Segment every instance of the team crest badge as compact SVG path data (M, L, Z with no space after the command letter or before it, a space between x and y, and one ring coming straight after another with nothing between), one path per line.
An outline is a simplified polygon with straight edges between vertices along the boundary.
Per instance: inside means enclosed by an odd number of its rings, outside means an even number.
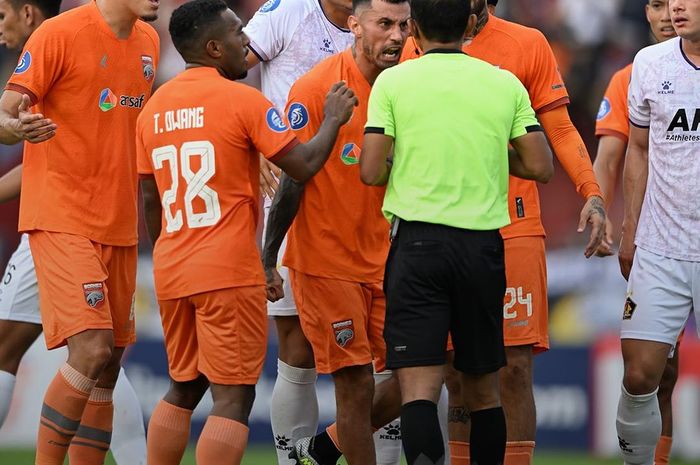
M346 320L344 321L336 322L332 324L333 329L335 336L336 341L339 346L345 348L355 337L353 320Z
M146 55L142 55L141 58L144 77L149 83L153 81L155 74L155 69L153 59L151 56Z
M631 298L631 296L628 296L625 303L623 314L623 320L631 320L632 317L637 305Z
M88 305L92 308L100 308L104 304L105 298L103 283L88 283L83 285L83 290L86 301Z

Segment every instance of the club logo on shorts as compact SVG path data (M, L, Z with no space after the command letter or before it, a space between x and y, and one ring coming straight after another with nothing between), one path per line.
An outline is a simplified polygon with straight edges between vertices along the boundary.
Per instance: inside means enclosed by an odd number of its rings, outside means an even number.
M24 51L26 52L22 55L14 72L16 74L21 74L25 72L30 68L32 59L31 53L28 51Z
M333 329L335 336L336 341L339 346L344 348L351 342L355 335L354 331L354 327L353 320L346 320L344 321L336 322L332 324Z
M631 298L632 297L628 296L625 303L623 314L623 320L631 320L632 317L637 305Z
M352 143L344 144L341 154L341 161L346 165L355 165L359 163L360 156L361 150L356 144Z
M155 75L155 69L153 59L151 56L146 55L142 55L141 58L143 73L145 80L150 83L153 79Z
M603 119L607 116L608 116L611 111L611 104L608 98L607 97L602 100L602 101L600 105L599 110L597 114L597 120L599 121Z
M267 111L266 115L266 119L268 126L272 131L280 133L287 131L288 129L284 121L280 115L276 108L272 107Z
M277 8L278 8L281 2L281 0L269 0L263 4L260 8L259 11L263 13L265 13L273 11Z
M287 116L290 126L294 130L301 130L308 124L309 120L309 116L308 112L306 108L303 104L299 103L293 103L289 108Z
M104 292L103 283L87 283L83 285L83 290L87 304L92 308L100 308L104 304L105 296Z

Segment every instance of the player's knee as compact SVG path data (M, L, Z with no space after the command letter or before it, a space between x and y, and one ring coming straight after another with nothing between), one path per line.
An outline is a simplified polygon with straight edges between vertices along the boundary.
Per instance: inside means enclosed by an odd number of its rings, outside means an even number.
M461 385L459 372L455 369L453 365L447 363L445 370L445 385L449 394L450 399L457 398L461 398Z
M525 390L530 390L532 386L532 373L530 365L521 359L518 359L512 363L509 359L508 365L502 368L500 372L500 382L501 390L504 394L514 392L521 393Z
M169 390L163 399L169 403L178 407L190 410L194 410L200 401L209 386L207 379L201 375L198 379L186 382L180 382L172 380Z
M627 367L624 374L623 383L628 392L633 395L641 395L650 393L657 389L658 385L656 377L652 376L643 369L635 367Z
M371 402L374 394L374 380L370 366L354 366L341 369L333 373L333 377L336 389L336 396L339 403L341 402L354 404Z
M500 396L497 379L498 374L496 373L477 376L462 376L462 394L465 405L470 412L493 408L500 406Z

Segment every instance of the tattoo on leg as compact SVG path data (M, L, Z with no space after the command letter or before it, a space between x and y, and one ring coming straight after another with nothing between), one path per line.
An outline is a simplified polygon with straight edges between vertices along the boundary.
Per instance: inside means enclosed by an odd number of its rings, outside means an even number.
M448 412L448 422L455 423L460 423L467 424L470 418L470 414L465 407L449 407Z

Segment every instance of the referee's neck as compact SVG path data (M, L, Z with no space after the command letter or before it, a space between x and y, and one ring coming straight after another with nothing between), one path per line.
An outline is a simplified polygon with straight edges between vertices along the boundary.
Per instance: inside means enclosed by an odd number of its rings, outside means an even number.
M433 41L423 38L421 38L419 46L425 54L433 50L450 50L461 51L463 42L462 40L451 42L441 42Z

